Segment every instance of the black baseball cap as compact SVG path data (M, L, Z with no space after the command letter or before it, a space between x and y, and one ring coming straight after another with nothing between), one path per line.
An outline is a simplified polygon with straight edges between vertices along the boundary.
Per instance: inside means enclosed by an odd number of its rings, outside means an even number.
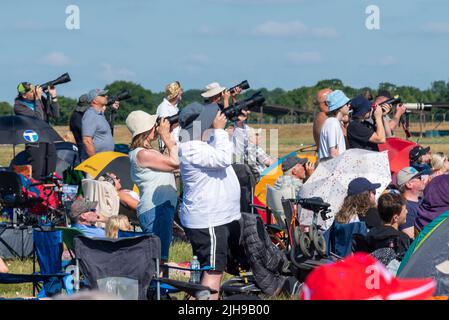
M425 148L421 147L423 146L417 145L410 150L409 154L409 158L411 162L416 162L421 156L426 154L430 151L430 147Z

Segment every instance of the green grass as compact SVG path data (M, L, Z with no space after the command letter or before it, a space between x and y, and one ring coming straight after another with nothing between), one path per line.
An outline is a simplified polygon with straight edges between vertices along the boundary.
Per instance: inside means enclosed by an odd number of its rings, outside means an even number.
M12 298L25 297L32 297L32 284L0 284L0 297ZM32 261L31 259L21 260L10 259L5 261L8 267L10 273L21 274L30 274L33 272Z

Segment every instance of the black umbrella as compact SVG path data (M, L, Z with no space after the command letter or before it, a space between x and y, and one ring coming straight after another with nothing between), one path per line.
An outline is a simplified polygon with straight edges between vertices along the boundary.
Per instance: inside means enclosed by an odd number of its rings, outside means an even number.
M29 143L40 143L38 142L52 143L58 141L63 141L59 134L46 122L33 117L21 116L2 116L0 119L0 144L13 144L13 145Z

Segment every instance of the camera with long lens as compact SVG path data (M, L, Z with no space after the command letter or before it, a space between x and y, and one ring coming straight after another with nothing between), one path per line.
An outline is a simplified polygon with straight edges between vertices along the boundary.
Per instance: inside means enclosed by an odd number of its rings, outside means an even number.
M127 99L131 98L131 96L130 92L126 89L122 91L115 96L112 96L108 97L108 100L106 105L109 106L113 104L117 101L127 100Z
M242 112L244 110L249 110L253 108L262 106L265 101L265 99L260 91L258 91L250 97L244 100L240 101L239 101L233 105L231 105L227 108L223 109L222 112L225 115L228 120L235 121Z
M164 118L170 123L170 127L171 126L179 122L179 111L177 114L167 117ZM158 117L156 121L157 125L159 125L162 118L163 117Z
M402 103L402 102L401 98L397 97L395 97L373 106L375 107L373 108L381 107L384 115L385 114L388 113L389 110L387 108L388 105L397 106L397 105Z
M247 80L245 80L243 81L237 85L233 86L234 87L229 88L229 91L232 95L237 88L239 88L243 91L249 89L250 87L250 86Z
M57 78L57 79L49 81L45 83L40 85L40 86L42 89L44 91L48 90L49 87L54 87L57 85L69 82L71 81L71 79L68 73L64 73L64 74Z

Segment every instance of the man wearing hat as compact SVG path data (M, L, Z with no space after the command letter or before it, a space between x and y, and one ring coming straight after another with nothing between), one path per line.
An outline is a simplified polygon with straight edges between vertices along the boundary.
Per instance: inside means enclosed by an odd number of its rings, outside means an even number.
M204 272L201 283L219 291L221 279L227 265L229 249L236 254L242 249L239 245L241 212L240 211L240 184L232 166L232 157L233 145L229 138L228 134L224 129L228 119L221 113L218 104L203 105L198 103L191 103L180 112L179 121L181 127L179 148L180 168L184 191L183 202L180 209L180 219L193 248L193 255L197 256L202 266L210 266L213 270ZM218 300L218 293L211 297Z
M60 107L57 100L57 95L55 87L49 87L48 92L50 99L49 101L44 97L42 88L34 85L28 82L20 82L17 88L18 94L14 104L14 114L32 117L48 122L50 118L58 118L60 113ZM29 163L32 167L32 175L34 179L39 180L50 175L55 171L57 159L55 147L53 143L38 143L28 143L25 148L29 159Z
M414 239L414 222L418 212L419 207L421 203L423 192L428 182L431 171L419 171L412 167L407 167L400 170L397 175L397 184L401 193L406 200L407 213L407 217L406 221L403 225L399 226L399 230L403 231L406 234L412 239Z
M89 201L83 198L81 198L74 201L70 208L69 218L71 222L71 227L82 231L85 236L94 238L95 237L106 237L104 229L96 227L95 224L98 222L106 222L107 219L96 211L97 202L93 201Z
M430 171L430 164L431 160L430 147L425 148L419 145L417 145L411 149L409 153L410 165L419 171Z
M349 98L340 90L335 90L327 95L326 100L328 107L328 114L329 118L323 124L320 134L320 138L318 152L318 156L319 160L336 157L346 151L346 143L341 124L343 117L349 113Z
M82 119L82 132L84 147L88 158L99 152L110 151L114 151L115 145L110 125L105 116L104 113L108 99L107 96L108 90L94 89L87 94L87 102L91 105L85 112ZM111 107L118 110L119 104L117 100Z
M284 159L282 163L282 168L283 174L277 180L274 186L275 189L280 190L292 186L295 188L295 193L297 194L302 186L306 178L312 174L314 170L313 164L309 163L307 159L303 158L299 158L295 156L289 156Z
M358 96L351 101L352 111L352 121L348 124L347 133L349 144L349 148L356 148L374 151L379 151L378 144L385 143L386 141L386 136L383 119L384 119L381 108L377 107L374 112L375 126L367 120L371 118L371 111L372 113L371 103L364 96Z
M84 147L82 136L82 119L86 110L89 108L89 104L87 101L87 94L82 94L79 98L77 105L70 118L69 123L69 127L75 139L78 149L79 156L81 161L87 160L87 154Z
M179 113L178 105L182 98L183 91L179 81L175 81L165 86L165 96L163 100L157 108L156 114L158 117L162 117L166 118L175 115ZM173 129L171 136L176 143L178 142L179 132L179 126ZM160 141L160 148L164 147L163 141Z

